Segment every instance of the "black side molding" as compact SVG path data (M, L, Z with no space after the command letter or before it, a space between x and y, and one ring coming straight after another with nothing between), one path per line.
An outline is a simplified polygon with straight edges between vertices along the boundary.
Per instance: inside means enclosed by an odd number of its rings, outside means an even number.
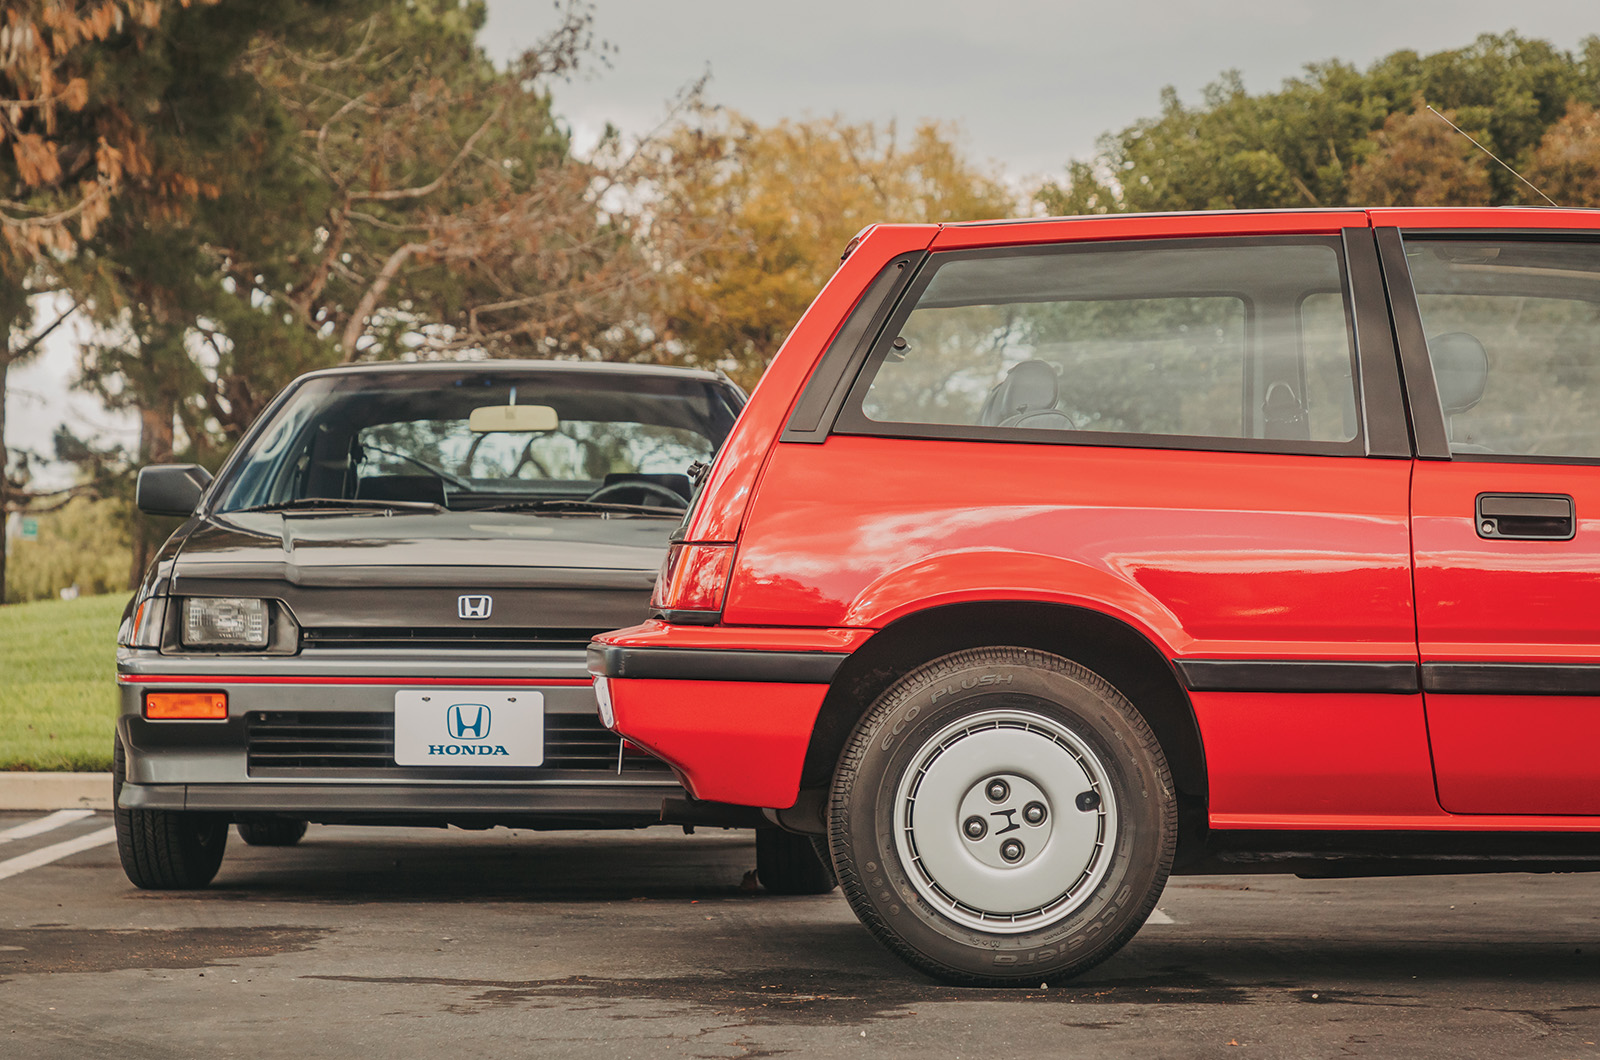
M619 678L699 680L810 684L828 684L847 656L843 653L752 651L706 649L629 648L591 643L586 656L590 672L601 676Z
M1196 692L1283 692L1415 694L1419 692L1469 694L1600 696L1600 665L1439 662L1416 664L1405 662L1336 662L1285 660L1179 660L1174 663L1187 689Z
M1437 693L1469 693L1516 695L1600 695L1600 665L1566 664L1452 663L1426 663L1421 667L1423 691Z
M1189 691L1368 693L1414 694L1420 690L1417 664L1408 662L1342 662L1279 660L1178 660L1175 665Z

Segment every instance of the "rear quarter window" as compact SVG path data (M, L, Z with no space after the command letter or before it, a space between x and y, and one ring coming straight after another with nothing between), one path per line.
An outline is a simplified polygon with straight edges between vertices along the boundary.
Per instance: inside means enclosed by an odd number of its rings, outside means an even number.
M1359 436L1353 345L1341 254L1336 240L1253 239L1099 245L953 253L930 258L868 360L841 418L840 429L853 433L902 433L1114 444L1190 444L1201 447L1328 450L1351 446Z

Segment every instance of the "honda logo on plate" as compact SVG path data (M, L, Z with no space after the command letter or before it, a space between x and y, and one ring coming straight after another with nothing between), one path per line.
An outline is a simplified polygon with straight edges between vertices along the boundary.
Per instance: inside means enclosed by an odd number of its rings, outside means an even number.
M463 619L489 619L492 609L492 597L488 595L460 595L458 599L458 618Z
M488 737L490 731L491 711L487 705L479 704L455 704L449 707L447 715L447 727L450 735L457 740L482 740Z

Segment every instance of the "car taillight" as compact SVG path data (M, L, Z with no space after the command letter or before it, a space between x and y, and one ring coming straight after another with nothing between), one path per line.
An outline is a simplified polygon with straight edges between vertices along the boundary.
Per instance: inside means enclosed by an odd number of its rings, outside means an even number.
M652 595L651 607L657 610L713 612L720 611L737 546L730 544L697 544L675 543L670 548Z

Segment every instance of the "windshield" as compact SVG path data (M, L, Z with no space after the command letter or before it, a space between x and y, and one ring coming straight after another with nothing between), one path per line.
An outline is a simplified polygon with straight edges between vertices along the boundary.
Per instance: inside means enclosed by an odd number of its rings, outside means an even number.
M298 386L233 462L213 510L224 512L313 501L396 502L431 511L434 505L457 510L587 500L608 504L682 508L690 495L689 467L710 459L731 428L741 399L732 386L697 378L675 378L625 372L494 370L465 366L458 372L431 370L354 373L315 377Z

